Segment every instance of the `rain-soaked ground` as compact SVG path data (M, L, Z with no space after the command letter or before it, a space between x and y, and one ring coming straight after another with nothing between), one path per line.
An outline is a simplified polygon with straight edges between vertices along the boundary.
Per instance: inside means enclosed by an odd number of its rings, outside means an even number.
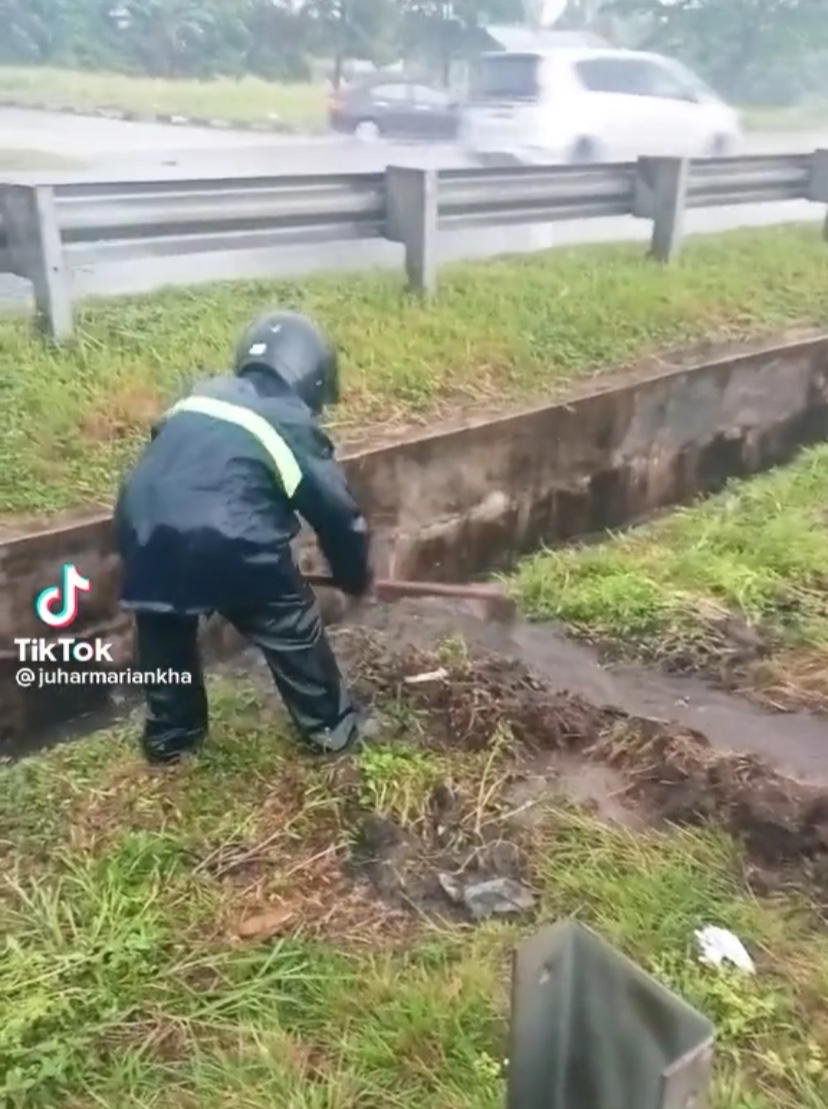
M553 689L570 692L595 705L617 708L631 715L657 719L701 732L717 750L749 753L760 757L784 774L816 784L828 784L828 719L805 713L774 713L696 678L670 675L658 670L631 663L609 665L601 661L596 651L569 638L554 624L519 621L500 623L483 619L479 606L471 603L448 604L444 601L419 600L369 606L359 611L359 624L383 633L392 641L428 648L449 637L461 636L470 646L518 660ZM334 641L344 633L333 631Z
M793 880L828 906L828 718L770 712L697 679L678 678L636 665L606 666L592 650L570 641L554 625L484 619L479 605L421 599L363 606L330 630L332 640L358 700L369 712L376 705L383 750L417 751L445 776L416 797L417 809L404 820L364 810L360 758L326 762L331 794L356 819L353 851L337 872L343 888L368 890L394 913L446 913L447 880L525 882L535 823L549 807L564 801L585 805L603 818L632 828L712 822L734 833L746 845L754 887L772 889ZM276 723L282 711L268 671L257 651L247 651L216 667L227 676L241 674L265 690L262 712ZM103 726L112 719L80 722L73 735ZM499 769L479 780L480 760ZM469 778L469 758L479 769Z
M449 780L431 795L413 833L386 820L367 820L363 837L365 872L383 898L427 909L445 899L440 873L467 873L471 857L482 878L520 878L521 827L548 804L564 799L587 805L603 817L633 826L713 822L730 830L745 843L759 885L801 880L821 899L828 891L828 796L824 752L828 751L828 719L768 712L699 681L671 677L636 666L606 667L590 649L571 643L552 625L484 621L472 606L418 600L366 607L331 633L358 697L364 705L401 705L419 720L420 744L447 757L449 765L461 765L464 752L490 752L501 730L510 746L510 770L496 790L497 817L470 855L468 837L452 841L445 828L466 828L469 819ZM346 759L338 789L354 789L354 769ZM251 671L268 679L254 662Z
M679 676L637 663L606 663L597 651L566 636L558 626L550 623L532 623L519 619L502 622L488 619L480 603L419 599L361 606L355 615L328 630L347 671L349 667L349 636L355 627L376 633L391 645L430 649L448 639L459 637L472 649L519 662L553 690L573 694L599 708L614 708L633 716L656 720L701 733L718 751L747 753L762 759L783 775L816 785L828 786L828 718L804 712L792 713L773 712L697 677ZM16 758L110 725L136 701L130 696L116 705L91 713L17 746L9 754ZM257 652L247 651L218 668L257 673L270 681Z

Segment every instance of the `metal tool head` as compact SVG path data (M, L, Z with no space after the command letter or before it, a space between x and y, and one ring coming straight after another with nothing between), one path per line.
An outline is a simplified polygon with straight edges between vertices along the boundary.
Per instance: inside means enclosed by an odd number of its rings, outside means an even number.
M517 604L506 592L495 593L488 599L482 601L485 619L489 622L510 626L515 623L517 616Z

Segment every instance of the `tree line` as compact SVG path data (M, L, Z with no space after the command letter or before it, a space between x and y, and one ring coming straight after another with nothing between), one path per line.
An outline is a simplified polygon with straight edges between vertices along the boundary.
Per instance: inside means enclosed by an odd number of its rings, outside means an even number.
M380 66L401 59L443 72L449 59L469 53L480 40L478 28L492 22L520 22L537 7L531 0L0 0L0 64L47 64L174 77L255 74L272 80L307 80L312 76L314 59L327 59L338 72L349 58L366 59ZM570 0L559 27L593 29L617 44L660 51L685 59L724 93L742 99L782 103L817 88L828 93L828 11L825 0Z
M454 4L435 0L0 0L0 63L49 64L140 73L169 77L255 74L269 79L308 79L313 58L339 59L358 58L384 65L404 57L440 55L463 44L462 40L479 22L521 20L524 0L458 0Z
M680 57L726 94L742 101L773 104L791 103L808 94L828 95L828 0L615 0L604 8L634 28L636 46Z

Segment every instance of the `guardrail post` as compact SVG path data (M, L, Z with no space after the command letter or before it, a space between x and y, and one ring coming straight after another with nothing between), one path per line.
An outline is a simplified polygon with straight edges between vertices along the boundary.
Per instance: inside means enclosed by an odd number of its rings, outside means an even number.
M810 200L828 205L828 149L818 149L813 155L809 195ZM824 238L828 241L828 211L826 217L823 229Z
M15 273L29 280L33 286L38 326L53 338L60 340L71 336L73 328L72 305L69 278L65 264L52 186L7 185L2 188L2 206L10 259Z
M438 179L437 170L414 167L387 166L386 175L386 238L405 245L408 284L411 290L424 295L430 295L435 291L437 279Z
M688 160L677 158L643 157L638 160L633 208L633 215L653 220L653 231L651 243L651 256L664 263L671 263L677 256L682 246L684 215L686 208L690 164Z

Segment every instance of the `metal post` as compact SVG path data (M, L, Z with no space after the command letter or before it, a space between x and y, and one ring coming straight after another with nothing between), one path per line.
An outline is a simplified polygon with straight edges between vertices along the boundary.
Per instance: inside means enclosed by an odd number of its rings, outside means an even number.
M811 200L828 205L828 149L818 149L813 156L810 184L808 196ZM828 211L823 227L823 236L828 242Z
M388 166L386 173L386 238L403 243L406 251L406 270L410 289L422 295L431 295L436 289L437 275L438 179L437 170L414 167Z
M633 215L653 220L653 233L651 243L651 256L664 263L675 261L682 245L684 215L686 207L690 164L687 159L642 157L638 161L633 210Z
M710 1021L577 921L563 921L528 939L517 949L514 962L508 1109L671 1109L704 1109L711 1082L715 1030Z
M61 340L71 336L73 329L72 304L69 277L65 264L52 186L7 185L2 188L2 209L9 254L14 272L32 282L36 309L38 326L54 339Z

